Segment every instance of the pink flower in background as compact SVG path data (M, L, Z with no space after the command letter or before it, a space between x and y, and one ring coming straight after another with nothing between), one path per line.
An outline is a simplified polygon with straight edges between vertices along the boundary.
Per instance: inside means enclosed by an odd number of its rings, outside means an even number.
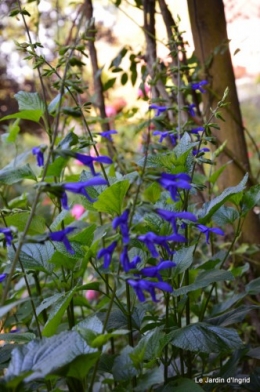
M92 301L97 300L99 296L99 292L94 290L87 290L85 294L86 299L91 302Z
M108 117L112 117L116 115L117 113L116 109L111 105L106 105L105 108L106 116Z
M82 162L76 159L74 160L76 161L74 161L76 165L80 166L85 164L82 163Z
M71 215L77 220L80 219L80 218L83 214L85 212L85 208L81 205L79 204L75 204L72 209L71 211Z
M139 88L137 93L137 97L140 98L145 98L147 96L151 89L149 85L146 84L142 87L144 88Z

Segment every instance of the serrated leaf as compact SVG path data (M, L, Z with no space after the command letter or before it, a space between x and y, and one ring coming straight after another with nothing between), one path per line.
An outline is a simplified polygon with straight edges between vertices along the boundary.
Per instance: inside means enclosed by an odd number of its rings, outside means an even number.
M248 213L255 205L259 204L260 200L260 185L255 185L245 192L241 201L241 206L243 214L244 215Z
M14 332L16 333L1 333L0 336L0 341L10 342L21 343L26 343L31 341L35 339L36 337L34 333L26 332L22 333L18 333Z
M35 340L25 345L15 348L12 352L12 358L4 378L9 381L26 372L30 371L33 373L25 378L25 382L30 382L34 380L42 379L49 374L54 374L63 367L68 364L81 355L90 354L96 352L96 349L89 347L80 335L75 331L65 331L50 338L44 338L41 340Z
M5 219L8 226L12 226L16 227L19 231L23 231L26 225L30 215L30 212L16 212L11 215L6 216ZM32 219L28 232L27 231L28 235L32 235L43 234L45 231L46 227L44 218L41 216L37 216ZM0 222L2 221L0 218Z
M41 271L49 273L52 271L53 267L49 262L55 250L54 247L50 241L47 241L43 244L23 244L20 254L20 258L22 262L25 269L30 269L38 271ZM8 256L12 262L15 253L12 247L8 247Z
M11 119L20 119L33 121L38 123L43 114L42 110L23 110L23 111L9 115L6 116L1 118L0 121L3 121Z
M133 350L133 348L129 346L126 346L122 351L120 355L116 358L115 359L114 364L112 369L114 377L116 381L128 381L132 379L133 377L137 375L137 370L133 367L133 363L129 355Z
M178 274L183 273L186 269L190 267L193 261L193 254L195 247L196 246L192 246L185 248L185 247L175 252L173 261L176 263L176 267L172 269L173 276L177 276Z
M171 344L184 350L196 352L202 352L210 354L213 353L226 352L237 349L242 346L242 342L235 330L216 326L209 325L205 323L195 323L197 324L192 324L171 332L172 338Z
M0 171L0 184L9 185L16 183L25 179L30 179L36 181L36 177L29 164L23 165L25 166L14 168L5 168L1 170Z
M234 277L230 271L220 270L213 270L209 271L204 271L200 274L196 278L195 282L187 286L184 286L178 289L174 290L173 294L174 296L178 296L183 295L201 288L209 286L210 284L218 282L228 280L226 281L230 281L234 280Z
M53 335L56 331L60 323L64 313L69 305L77 288L75 287L69 292L68 292L64 298L62 298L55 303L55 305L49 314L48 320L47 321L42 331L42 335L46 337L49 337Z
M224 206L221 206L213 216L212 218L215 223L220 226L223 226L227 224L232 224L239 218L239 214L238 211L231 207L223 205Z
M42 115L45 111L45 107L44 103L39 96L37 92L35 93L27 92L23 91L19 91L18 93L14 95L14 96L18 103L20 111L25 110L38 110L42 112Z
M208 222L214 213L226 202L231 199L232 196L235 195L240 192L244 189L247 182L248 177L247 173L241 182L236 186L225 189L220 195L213 199L205 206L201 216L199 218L199 223L200 223L204 224Z
M81 321L75 326L74 325L73 329L78 331L86 329L88 329L96 333L97 334L101 334L103 331L103 324L100 319L97 316L93 315L95 316L90 316Z
M98 196L98 200L93 204L94 208L100 212L104 212L113 215L117 214L118 215L122 214L122 209L125 195L130 185L129 180L125 180L115 183L107 188Z

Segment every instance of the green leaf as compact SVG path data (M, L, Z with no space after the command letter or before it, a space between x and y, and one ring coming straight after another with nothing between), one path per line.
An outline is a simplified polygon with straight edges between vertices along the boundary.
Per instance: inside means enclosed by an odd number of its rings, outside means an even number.
M0 121L2 121L12 119L20 119L33 121L38 123L43 114L42 110L24 110L21 112L15 113L1 118Z
M95 364L100 356L100 352L96 352L94 353L90 353L85 355L81 355L74 359L70 365L68 371L66 371L66 377L72 377L77 379L82 380L86 377L90 370Z
M20 111L25 110L38 110L42 112L42 115L45 111L45 107L44 103L39 96L37 92L36 93L32 93L23 91L21 91L14 95L14 96L18 103Z
M198 145L198 142L192 142L192 140L190 134L187 132L185 132L177 145L174 149L174 153L176 154L176 157L180 157L181 156L185 153L188 152L194 147Z
M218 304L213 307L212 315L216 315L222 313L227 310L231 308L234 304L242 300L246 295L246 293L242 293L236 294L232 293L232 296L227 300L223 302L219 302Z
M230 271L220 270L212 270L208 271L204 271L198 275L194 283L191 284L187 286L184 286L180 288L175 290L173 293L174 296L178 296L183 295L201 288L209 286L210 284L218 282L228 280L226 281L230 281L234 280L234 277Z
M25 179L30 179L36 181L36 177L29 164L25 165L21 167L11 168L5 168L1 170L0 171L0 185L2 184L7 185L11 185L17 182L21 181Z
M105 83L103 85L103 91L107 91L109 89L113 87L116 81L116 78L112 78L110 79Z
M26 225L30 215L30 212L16 212L11 215L6 216L5 219L8 226L12 226L16 227L19 231L23 231ZM29 230L28 231L28 235L32 235L43 234L45 231L46 227L44 218L41 216L37 216L32 219ZM1 218L0 222L2 222Z
M260 200L260 185L255 185L245 192L241 201L241 205L243 216L247 214L255 205L259 204Z
M44 299L43 300L39 306L37 306L36 311L36 315L38 316L41 312L54 304L59 300L64 297L65 294L63 293L57 293L53 295Z
M228 164L232 163L232 161L230 161L228 162L222 166L211 175L208 180L210 182L213 184L215 184L219 177L225 169L226 168Z
M121 352L121 354L116 358L115 359L114 364L112 369L114 377L116 381L130 381L133 377L137 375L137 370L133 367L133 363L129 355L133 350L133 348L129 346L126 346Z
M0 336L0 340L2 341L9 342L22 343L26 343L31 341L37 337L34 335L36 334L28 332L20 333L13 332L15 333L1 333Z
M52 115L55 115L57 109L62 98L60 93L58 93L54 99L49 103L48 108L48 113Z
M193 254L195 247L195 246L196 245L185 248L183 248L175 252L173 261L176 263L176 267L172 270L173 272L173 276L176 276L183 272L190 267L193 261Z
M244 319L248 313L254 309L259 309L260 306L250 305L242 305L242 306L224 313L219 316L207 319L206 322L216 326L220 326L224 327L237 323L241 323Z
M66 165L68 159L66 159L62 157L58 157L49 165L47 170L46 177L50 177L54 176L59 177L61 174Z
M235 195L240 192L244 189L247 182L248 177L247 173L241 182L236 186L227 188L217 197L213 199L208 203L204 206L204 211L202 211L202 216L200 216L199 221L200 223L204 224L208 222L212 216L226 201L230 200L233 195Z
M121 84L124 85L127 83L128 79L128 74L125 72L124 72L121 77Z
M16 167L20 167L27 159L32 154L31 149L26 151L18 155L13 159L10 161L8 165L3 168L5 169L14 169Z
M213 216L212 218L215 223L220 226L223 226L227 224L232 224L239 218L239 214L237 210L233 208L228 206L222 205Z
M125 180L115 183L107 188L98 196L98 200L93 204L94 208L100 212L104 212L113 215L117 214L118 215L122 214L122 209L125 195L130 185L129 180Z
M164 378L163 369L161 366L160 368L156 368L151 371L148 372L138 379L138 385L135 389L136 392L144 392L142 391L154 390L151 388L155 385L156 385L160 384L164 382Z
M59 143L57 146L57 149L62 149L60 150L66 149L70 149L70 147L77 144L79 139L77 135L73 132L69 132Z
M197 324L192 324L171 332L172 339L171 343L176 347L186 350L196 352L202 352L210 354L213 353L226 352L237 349L242 346L242 342L235 330L206 324L207 323L195 323Z
M185 378L178 378L178 380L174 382L175 381L173 381L166 385L162 388L158 389L158 392L192 392L204 392L204 389L203 389L196 383L192 380Z
M4 316L15 307L23 302L27 301L29 299L21 299L16 301L15 301L8 304L4 306L1 306L0 309L0 318L2 318Z
M18 133L19 133L20 129L19 124L20 120L18 118L14 123L9 126L8 132L8 136L6 140L6 141L10 143L14 143L16 141Z
M55 250L54 247L50 241L47 241L43 244L23 244L20 254L20 258L22 262L25 269L31 269L37 271L41 271L49 273L53 270L53 266L49 262ZM8 255L11 261L14 259L15 252L13 248L9 246L8 251Z
M25 382L30 382L36 380L41 380L49 374L54 374L60 371L64 366L69 364L76 358L82 355L90 354L95 352L98 350L89 347L79 334L75 331L65 331L50 338L44 338L41 340L34 340L27 344L16 348L12 352L12 358L4 378L9 381L26 372L31 371L32 373L25 378Z
M90 330L95 333L97 334L101 334L103 330L103 324L100 319L96 316L95 315L93 316L89 316L83 320L79 322L76 326L73 327L73 329L78 331L79 332L83 330Z
M53 335L56 331L61 321L63 315L70 303L73 296L76 291L77 287L74 287L71 291L67 293L65 297L58 300L53 308L49 314L48 320L47 321L43 329L42 334L43 336L48 337Z
M67 107L62 107L61 112L66 115L70 116L74 118L80 118L82 117L82 113L79 107L73 107L75 108Z
M143 196L144 200L150 202L154 204L155 203L159 200L161 193L161 189L160 185L156 182L154 182L146 188L143 193Z
M260 277L250 281L245 287L245 291L246 289L247 294L251 295L255 295L259 294L260 290Z

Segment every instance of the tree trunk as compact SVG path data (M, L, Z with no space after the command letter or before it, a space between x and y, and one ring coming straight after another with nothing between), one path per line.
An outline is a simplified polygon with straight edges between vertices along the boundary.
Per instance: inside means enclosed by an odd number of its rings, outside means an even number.
M229 94L227 100L230 104L227 108L223 108L221 114L225 121L218 120L220 131L213 132L219 145L227 140L226 148L219 158L219 164L222 165L232 159L232 163L228 165L220 179L219 187L223 189L227 187L237 185L241 180L247 171L250 177L249 185L253 185L253 180L250 172L250 168L241 113L239 104L228 41L223 0L209 0L205 1L197 0L187 0L188 4L191 26L195 47L195 53L202 67L203 71L202 77L209 81L209 87L207 92L204 97L205 116L210 116L210 108L215 108L218 102L222 97L227 86L229 89ZM243 241L250 243L259 243L260 225L258 218L252 211L245 221L242 236Z

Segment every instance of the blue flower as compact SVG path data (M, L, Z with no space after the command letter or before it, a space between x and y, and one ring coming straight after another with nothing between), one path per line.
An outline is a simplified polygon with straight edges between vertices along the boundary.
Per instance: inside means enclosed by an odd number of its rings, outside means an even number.
M126 246L123 249L123 250L120 255L120 262L124 271L127 272L131 269L135 269L137 265L137 264L141 262L141 258L139 256L135 256L131 262L130 262L128 254L128 250Z
M150 252L152 256L156 258L159 257L159 253L156 249L155 244L159 245L165 248L168 253L172 255L172 251L171 251L167 242L169 241L180 242L186 242L186 241L185 237L181 235L175 234L168 236L159 236L152 232L147 232L147 233L137 237L140 241L145 243L146 246Z
M196 156L200 154L201 155L205 153L205 152L209 152L211 150L208 148L204 148L200 149L194 149L192 152L193 155Z
M70 243L67 237L67 235L76 229L76 227L69 227L62 230L54 232L50 232L49 235L50 240L54 241L55 242L61 242L65 245L66 249L70 254L74 254L75 252Z
M0 233L3 233L7 244L9 246L13 245L12 244L13 237L11 229L7 228L0 228Z
M174 201L178 201L178 195L177 193L179 188L189 190L191 187L190 183L191 179L190 176L184 173L176 174L163 173L162 172L161 177L158 181L161 186L170 192L171 196Z
M196 127L198 128L194 128L188 131L189 133L193 134L197 134L198 135L200 131L204 131L206 129L203 127Z
M93 176L96 176L96 172L95 171L93 162L98 162L102 163L109 164L113 163L112 159L106 156L103 156L93 157L78 153L76 153L75 156L76 159L84 164L84 165L89 167Z
M0 283L1 283L6 279L7 275L6 273L2 273L4 274L0 274Z
M158 135L160 136L159 142L161 143L166 137L169 137L171 141L171 142L174 146L176 145L176 141L178 137L178 136L171 133L168 132L170 131L161 131L157 130L153 132L154 137L155 136L159 136Z
M68 209L68 199L65 191L67 191L85 196L90 202L94 202L95 200L90 197L85 188L90 186L105 185L107 184L107 181L101 177L96 176L96 177L90 179L84 182L78 182L68 183L62 184L62 188L64 191L61 196L61 202L62 206L64 209Z
M191 117L195 117L196 113L194 109L195 107L196 109L196 105L193 103L194 104L189 104L187 109L189 114L190 114Z
M100 136L105 138L111 141L112 141L112 137L110 136L113 134L115 134L119 133L115 130L110 130L108 131L104 131L100 133Z
M205 233L206 238L206 242L209 243L209 238L210 232L215 233L215 234L224 236L225 233L221 229L217 228L210 228L204 225L200 224L195 226L198 228L204 235Z
M118 242L114 241L106 248L100 249L97 255L97 257L98 259L102 257L104 257L104 268L108 268L112 260L112 256L115 249L117 245L117 243Z
M112 221L112 225L113 229L116 229L119 225L122 235L124 244L128 244L130 239L129 236L129 229L127 223L129 215L129 211L130 210L126 209L121 216L117 217Z
M42 149L39 147L36 147L32 148L32 151L33 155L36 155L37 163L39 167L45 166L44 165L44 157Z
M160 115L168 109L168 107L164 106L160 106L156 104L152 104L149 106L149 110L154 109L152 110L156 110L155 118L156 117Z
M151 297L154 302L158 302L156 298L156 296L155 289L159 289L170 293L174 290L172 288L168 283L162 282L152 282L141 279L131 279L127 280L128 284L132 286L135 291L138 298L140 302L144 302L145 300L145 296L143 292L144 291L148 291L151 296Z
M157 214L161 216L162 218L171 223L174 232L177 233L178 229L177 230L177 225L176 223L177 219L185 219L190 221L195 222L197 221L197 217L193 214L189 212L185 211L181 212L175 212L163 209L157 208L159 209L156 209Z
M170 261L166 260L168 261L162 261L156 266L152 266L146 267L137 272L139 272L140 273L146 277L156 278L160 281L164 280L162 278L162 277L159 272L160 271L164 269L167 269L175 267L176 265L174 262Z
M205 80L201 80L203 81L192 83L191 82L191 86L192 90L198 90L202 93L205 93L206 91L202 86L206 85L209 83Z

